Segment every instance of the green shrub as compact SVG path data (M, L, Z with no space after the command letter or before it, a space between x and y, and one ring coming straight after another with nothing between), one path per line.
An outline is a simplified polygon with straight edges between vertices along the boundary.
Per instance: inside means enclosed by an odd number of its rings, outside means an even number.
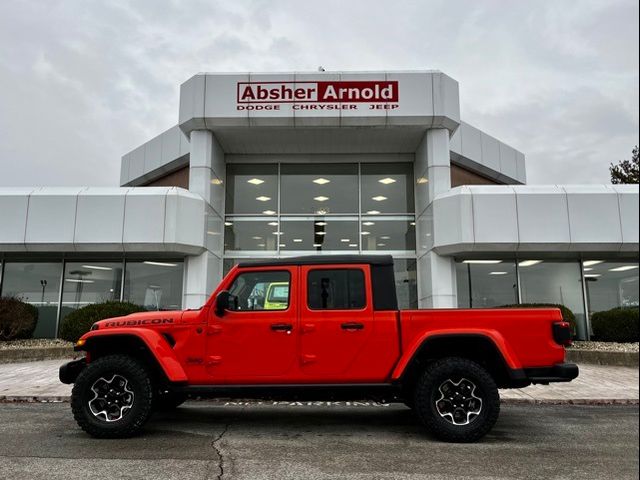
M575 337L577 330L575 315L569 308L561 304L530 303L526 303L522 304L506 305L501 308L560 308L563 320L569 323L571 328L572 336Z
M108 318L124 316L132 313L144 311L146 310L141 306L126 302L105 302L85 306L70 313L64 318L60 328L59 337L69 341L76 342L84 333L88 332L94 322Z
M591 323L593 331L594 340L616 342L638 342L640 337L639 330L639 311L638 307L620 307L609 310L593 313L591 317Z
M36 327L38 316L38 309L32 305L14 297L4 297L0 299L0 341L23 339L31 338Z

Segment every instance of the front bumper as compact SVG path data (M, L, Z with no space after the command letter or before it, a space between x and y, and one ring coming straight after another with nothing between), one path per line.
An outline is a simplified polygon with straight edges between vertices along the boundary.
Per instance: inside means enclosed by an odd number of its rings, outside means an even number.
M70 384L74 383L76 379L82 370L86 367L86 363L85 358L81 358L64 364L60 367L59 372L59 378L61 382L66 384Z

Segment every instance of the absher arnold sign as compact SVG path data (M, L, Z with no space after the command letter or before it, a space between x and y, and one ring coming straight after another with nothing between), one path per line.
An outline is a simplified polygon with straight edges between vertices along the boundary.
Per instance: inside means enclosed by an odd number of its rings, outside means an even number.
M301 81L297 82L237 82L237 96L238 110L253 109L278 109L279 104L319 104L315 107L311 106L293 105L294 110L297 107L306 109L330 107L324 104L334 104L334 108L345 108L356 109L358 104L397 104L399 97L398 81ZM386 105L373 105L369 108L396 108ZM353 104L347 107L335 104Z

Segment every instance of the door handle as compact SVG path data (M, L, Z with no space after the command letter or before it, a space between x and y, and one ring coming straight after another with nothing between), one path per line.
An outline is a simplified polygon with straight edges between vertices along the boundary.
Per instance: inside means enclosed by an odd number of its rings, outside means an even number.
M346 322L341 324L341 328L344 330L363 330L364 328L364 324L356 322Z
M278 323L274 324L271 324L271 330L276 331L285 331L289 334L293 328L292 324Z

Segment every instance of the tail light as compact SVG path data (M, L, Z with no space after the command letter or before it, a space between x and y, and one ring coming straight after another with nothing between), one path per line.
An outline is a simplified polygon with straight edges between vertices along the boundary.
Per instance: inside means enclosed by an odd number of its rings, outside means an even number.
M572 343L570 323L562 321L564 322L554 322L552 326L553 337L555 342L560 345L566 346L570 346Z

